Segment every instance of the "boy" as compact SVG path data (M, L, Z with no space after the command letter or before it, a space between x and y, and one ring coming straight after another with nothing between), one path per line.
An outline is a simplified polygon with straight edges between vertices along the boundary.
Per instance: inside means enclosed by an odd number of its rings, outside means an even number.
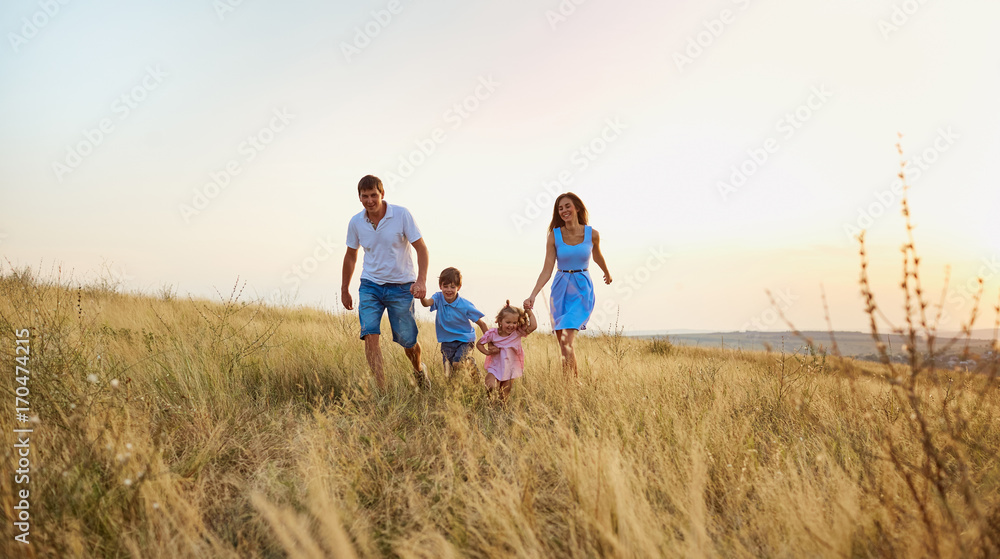
M460 271L452 266L442 271L439 277L439 286L441 291L434 293L431 298L420 298L423 307L430 307L430 311L436 312L435 322L437 338L441 348L445 376L450 377L453 368L472 361L472 351L476 337L471 323L475 322L483 334L489 329L482 319L484 315L470 302L458 295L463 281ZM472 362L473 374L476 372Z

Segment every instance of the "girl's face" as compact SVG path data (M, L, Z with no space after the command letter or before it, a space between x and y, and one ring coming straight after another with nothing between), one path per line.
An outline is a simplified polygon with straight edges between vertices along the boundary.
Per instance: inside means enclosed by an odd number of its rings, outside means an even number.
M498 323L498 330L501 335L509 335L515 331L517 327L518 317L515 313L506 312L502 315L500 320Z
M564 197L559 202L557 206L558 213L565 223L575 223L578 221L577 214L578 211L573 202L569 197Z

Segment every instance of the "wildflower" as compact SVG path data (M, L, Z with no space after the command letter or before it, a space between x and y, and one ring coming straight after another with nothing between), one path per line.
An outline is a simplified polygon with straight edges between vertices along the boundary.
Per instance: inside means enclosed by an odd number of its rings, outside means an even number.
M115 389L117 389L119 385L119 381L116 379L112 379L110 382L110 386Z
M92 373L87 376L88 383L96 384L98 380L97 374Z
M132 484L132 479L130 478L126 478L123 482L125 486L131 486Z
M152 505L152 507L154 510L158 510L159 508L159 504L158 502L154 502Z

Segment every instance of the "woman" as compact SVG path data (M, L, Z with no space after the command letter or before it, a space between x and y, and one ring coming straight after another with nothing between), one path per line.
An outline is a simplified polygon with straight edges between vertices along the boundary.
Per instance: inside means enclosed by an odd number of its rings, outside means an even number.
M523 303L525 309L533 309L534 299L551 277L554 267L558 262L558 270L552 284L550 304L554 330L560 345L564 373L568 376L571 371L574 377L578 374L573 342L577 331L585 329L595 305L594 287L588 270L591 256L604 273L604 283L609 284L613 281L599 247L600 238L598 232L588 225L588 213L581 199L573 193L564 193L557 197L548 233L545 262L531 295Z

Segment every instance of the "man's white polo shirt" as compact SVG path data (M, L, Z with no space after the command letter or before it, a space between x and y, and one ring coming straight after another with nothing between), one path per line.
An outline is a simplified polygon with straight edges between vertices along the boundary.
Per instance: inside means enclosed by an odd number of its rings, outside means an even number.
M423 237L409 211L404 207L386 203L386 214L379 222L376 230L367 218L365 209L353 217L349 223L346 243L349 248L355 249L364 247L363 269L360 279L367 279L379 285L390 283L407 283L416 281L416 275L410 251L411 244Z

